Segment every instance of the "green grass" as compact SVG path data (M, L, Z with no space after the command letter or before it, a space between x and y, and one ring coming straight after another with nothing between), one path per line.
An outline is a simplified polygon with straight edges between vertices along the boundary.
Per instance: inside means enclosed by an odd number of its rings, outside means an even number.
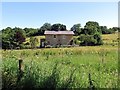
M24 88L51 88L89 88L92 86L89 82L91 81L94 87L99 88L116 88L117 86L118 72L118 54L117 47L113 46L115 47L110 46L106 48L103 46L99 46L95 47L84 47L64 48L60 48L44 49L24 50L12 50L2 51L3 57L2 61L3 61L2 65L3 71L3 87L11 88L15 89ZM24 74L20 81L18 82L17 83L18 73L18 62L19 58L22 58L24 63ZM89 74L91 77L89 78ZM92 79L93 80L89 80L89 79Z
M102 35L102 40L103 38L104 45L117 45L119 40L120 40L119 38L118 40L118 33L114 33L116 34L106 34Z

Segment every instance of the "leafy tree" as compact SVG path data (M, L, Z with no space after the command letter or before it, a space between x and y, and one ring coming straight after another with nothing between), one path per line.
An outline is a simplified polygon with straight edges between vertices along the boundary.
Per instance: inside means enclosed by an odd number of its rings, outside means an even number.
M102 32L102 34L111 34L115 32L112 28L109 28L108 30L107 26L100 26L100 28Z
M10 49L18 47L20 47L20 46L25 40L25 31L20 28L14 27L16 28L11 29L13 28L8 27L7 28L2 30L2 48L5 49Z
M14 34L15 32L11 29L13 28L8 27L2 30L2 37L1 35L2 39L2 48L4 49L8 49L12 48L13 45L11 44L15 41L13 40L14 38Z
M80 35L78 39L81 41L80 44L81 45L89 46L98 45L102 45L103 43L100 35L102 32L102 30L105 31L102 29L101 31L102 26L101 28L97 22L89 21L88 21L84 27L84 28L81 29L81 34L82 34L84 35ZM102 27L105 29L106 29L106 27Z
M81 42L80 41L80 45L85 46L92 46L96 44L97 42L93 37L92 35L83 35L78 38Z
M119 33L120 29L119 27L113 27L112 30L113 28L113 32L117 32L118 31Z
M51 29L51 24L49 23L45 23L45 25L44 23L42 27L41 25L41 27L38 31L39 34L40 32L40 35L43 35L45 31L50 31Z
M81 28L81 34L89 35L88 34L88 29L84 28Z
M60 23L56 24L53 24L51 27L51 31L66 31L66 26L62 24L58 24Z
M101 33L100 29L99 24L98 22L90 21L88 21L84 27L85 33L90 35L94 35L94 34L99 32L100 33Z
M71 32L72 30L75 34L76 35L80 35L81 33L81 24L77 24L73 25L73 27L71 28Z
M108 30L108 34L111 34L115 32L112 28L109 28Z
M120 30L120 28L118 27L113 27L108 29L107 26L100 26L100 28L102 32L102 34L111 34L116 32Z
M16 42L19 44L23 44L21 43L25 42L25 36L21 31L17 31L14 36L15 43Z
M15 26L14 30L15 30L14 38L13 42L14 40L14 44L16 47L20 47L21 45L21 43L22 45L24 41L25 43L26 36L25 31L20 28L16 28Z
M102 32L102 34L107 34L109 32L107 28L107 26L100 26L100 28Z
M91 35L83 35L85 34L81 35L78 37L78 40L82 41L80 43L80 45L85 46L89 46L102 45L103 43L100 35L99 34Z
M26 28L22 29L26 32L26 36L30 37L28 36L34 36L38 35L38 29L30 28Z

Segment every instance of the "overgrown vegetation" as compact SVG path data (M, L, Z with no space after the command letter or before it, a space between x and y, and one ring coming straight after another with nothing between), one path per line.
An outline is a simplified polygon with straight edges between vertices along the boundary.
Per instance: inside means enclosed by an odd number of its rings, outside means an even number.
M2 51L3 58L2 61L2 80L3 83L2 88L8 90L8 89L17 90L26 89L26 88L30 89L45 88L59 89L63 89L80 88L78 89L84 88L93 89L98 88L96 89L103 88L116 88L118 87L117 83L118 77L118 52L116 47L108 48L109 49L102 47L96 46L98 47L89 47L89 49L84 47L78 48L58 48L54 49L32 50L10 50ZM24 72L22 77L19 82L18 80L17 82L18 76L18 61L20 57L23 59Z

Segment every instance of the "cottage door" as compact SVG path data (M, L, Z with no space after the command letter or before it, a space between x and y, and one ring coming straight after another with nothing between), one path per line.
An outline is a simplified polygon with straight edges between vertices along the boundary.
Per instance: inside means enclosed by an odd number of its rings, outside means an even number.
M59 38L58 40L58 44L60 47L61 43L61 40Z

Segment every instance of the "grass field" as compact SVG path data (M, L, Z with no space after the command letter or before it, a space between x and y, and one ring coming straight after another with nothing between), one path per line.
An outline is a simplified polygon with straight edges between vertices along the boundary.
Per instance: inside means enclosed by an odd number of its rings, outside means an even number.
M89 88L93 86L97 88L116 88L117 86L118 72L118 53L117 48L111 48L93 47L87 48L83 47L81 50L82 46L81 48L61 48L57 49L53 48L52 50L50 49L42 49L44 50L39 49L33 50L22 50L16 51L18 50L8 51L3 51L3 83L3 87L14 88L12 87L19 88L17 87L26 88L30 87L33 88L60 88ZM17 83L18 71L18 62L19 58L22 58L24 63L24 75L19 83ZM91 77L90 79L89 77L89 73ZM91 86L90 82L91 80L92 84Z
M117 80L118 80L118 46L117 45L87 46L86 47L71 47L71 48L23 49L23 50L6 50L6 51L4 51L2 50L2 63L0 67L2 67L3 88L12 88L14 90L26 89L25 88L32 88L32 89L35 89L35 88L67 88L71 90L71 88L117 88L118 87ZM23 60L23 74L20 80L18 81L19 71L18 71L18 60L21 59ZM116 38L119 38L115 36L113 38L110 36L105 35L104 37L104 39L107 38L110 40L112 39L116 40ZM109 39L108 37L110 37L111 39ZM113 34L111 34L112 36Z
M118 36L118 33L114 33L116 34L110 34L102 35L102 40L103 38L104 45L117 45L118 41L120 40Z

